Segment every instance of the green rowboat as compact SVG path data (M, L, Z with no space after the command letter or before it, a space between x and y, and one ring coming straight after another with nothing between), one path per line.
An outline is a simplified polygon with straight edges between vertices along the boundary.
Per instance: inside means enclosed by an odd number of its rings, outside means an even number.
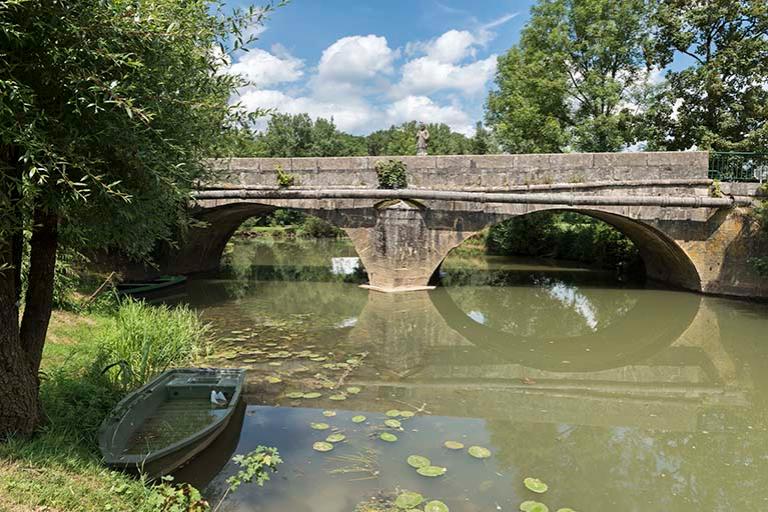
M176 369L166 371L144 386L123 399L103 422L99 434L99 445L105 464L115 468L142 472L154 478L169 474L184 464L214 441L228 425L239 404L246 371L238 369ZM219 404L213 403L212 392L223 394L226 400L218 400Z
M141 296L165 290L169 288L183 284L187 281L187 276L161 276L155 279L142 282L124 282L117 285L117 292L123 295Z

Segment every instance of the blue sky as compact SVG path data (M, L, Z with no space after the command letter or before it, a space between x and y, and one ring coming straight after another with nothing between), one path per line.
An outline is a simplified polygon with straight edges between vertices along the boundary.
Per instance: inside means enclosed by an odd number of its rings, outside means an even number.
M491 0L380 0L375 1L329 0L295 0L271 15L260 33L255 50L236 57L232 69L252 80L255 84L242 90L239 99L249 109L268 108L291 113L306 112L315 117L333 117L339 128L352 133L362 134L411 120L446 123L467 135L473 132L475 122L482 119L484 101L495 72L496 58L517 41L533 1Z

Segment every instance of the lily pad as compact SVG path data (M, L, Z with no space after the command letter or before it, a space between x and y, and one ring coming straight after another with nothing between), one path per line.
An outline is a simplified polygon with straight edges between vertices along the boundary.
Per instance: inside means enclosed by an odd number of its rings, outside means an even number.
M322 414L326 417L333 417L337 415L336 411L330 410L324 410Z
M268 365L271 366L277 367L282 366L283 363L281 362L269 362Z
M404 418L410 418L415 416L415 413L411 411L398 411L401 413L398 415Z
M425 505L424 512L449 512L449 509L447 505L441 501L437 500L434 500L429 502Z
M361 388L360 387L352 386L346 388L346 392L350 394L357 394L361 392Z
M357 415L351 418L352 422L357 423L361 423L365 421L366 421L367 418L365 416L361 415Z
M390 410L385 413L387 417L395 417L400 416L400 412L401 411L397 410L392 409L394 410Z
M329 435L326 439L327 442L334 443L340 442L345 440L346 436L343 434L338 433L334 433L334 434Z
M525 501L519 505L522 512L549 512L549 508L544 504L539 502L533 501Z
M428 477L436 477L441 476L445 474L448 468L436 466L425 466L423 467L417 468L417 474Z
M335 394L337 395L332 395L328 397L330 400L337 401L342 401L347 399L347 396L342 394Z
M410 455L407 459L407 463L412 467L417 469L423 467L431 466L431 462L428 458L418 455Z
M383 441L388 442L395 442L399 439L398 438L397 436L393 434L388 432L385 432L380 434L379 438Z
M416 507L424 501L424 497L420 494L415 492L405 491L398 495L394 503L397 508L404 509L412 509Z
M567 507L565 508L561 508L556 511L558 512L576 512L575 510Z
M330 442L318 441L320 442L315 442L313 445L313 449L320 452L327 452L333 450L333 444L329 443Z
M318 422L320 423L311 423L310 425L312 429L319 430L326 430L331 427L326 423Z
M463 443L455 441L450 441L450 440L444 442L444 447L445 447L452 450L459 450L463 449L465 445Z
M304 398L304 394L305 393L301 392L296 391L298 392L292 392L286 393L285 397L292 399L299 399Z
M481 459L489 458L491 455L491 451L486 448L479 446L471 446L468 450L469 455L476 458Z
M314 399L319 398L323 395L321 393L317 392L309 392L311 393L306 393L304 394L304 398L309 399Z
M548 489L548 485L542 481L536 478L529 477L524 479L524 483L525 487L533 492L538 493L545 493Z
M396 429L400 429L402 425L400 421L395 419L387 419L389 420L385 420L384 424L388 427Z
M273 376L269 376L265 378L268 383L274 384L282 382L282 378Z

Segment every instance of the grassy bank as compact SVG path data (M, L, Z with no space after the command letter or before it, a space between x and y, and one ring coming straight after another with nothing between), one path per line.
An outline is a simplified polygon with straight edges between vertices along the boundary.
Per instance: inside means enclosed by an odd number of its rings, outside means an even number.
M101 465L97 444L97 432L102 419L125 393L140 385L154 374L169 366L189 364L207 348L207 330L195 314L187 310L168 310L129 301L112 312L76 314L59 311L54 313L44 353L41 378L41 397L47 420L32 439L12 439L0 444L0 512L56 512L126 511L155 512L162 509L168 488L147 485L143 482L106 469ZM121 359L129 363L104 374L101 369Z

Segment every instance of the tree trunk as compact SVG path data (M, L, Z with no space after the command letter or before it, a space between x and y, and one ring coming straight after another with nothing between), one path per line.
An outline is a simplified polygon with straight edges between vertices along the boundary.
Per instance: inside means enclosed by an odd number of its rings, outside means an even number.
M44 344L52 310L54 279L56 256L58 244L58 217L54 212L43 210L38 207L35 211L33 233L30 243L30 265L24 311L20 332L21 343L27 354L29 363L36 376L38 372Z
M26 351L22 347L19 329L19 312L17 298L16 270L11 267L0 272L0 391L0 439L12 434L30 435L40 420L40 413L37 372L32 370ZM0 242L0 266L11 263L14 258L12 244Z

